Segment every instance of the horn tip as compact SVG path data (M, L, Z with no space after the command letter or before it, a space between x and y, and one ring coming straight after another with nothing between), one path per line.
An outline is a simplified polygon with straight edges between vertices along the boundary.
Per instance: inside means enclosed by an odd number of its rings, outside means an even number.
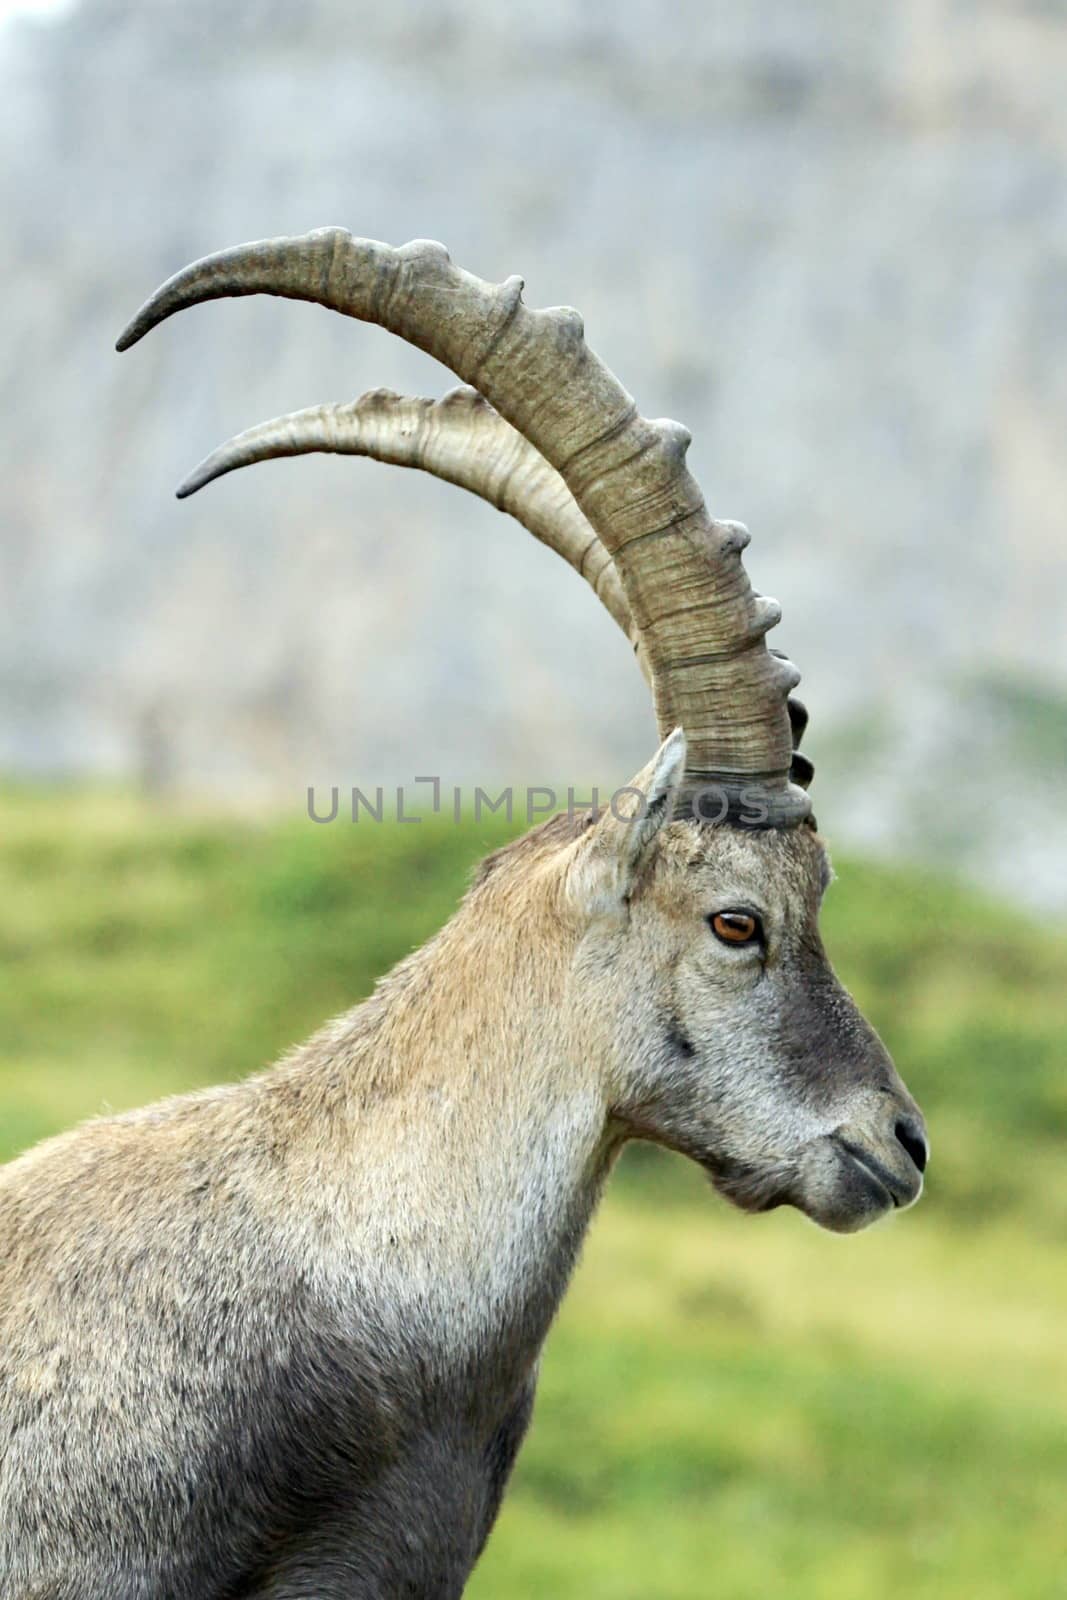
M164 308L163 290L159 290L144 303L119 335L115 347L118 352L122 353L138 342L170 312Z
M193 495L216 475L214 472L205 471L203 464L189 473L180 483L175 491L175 499L183 500Z

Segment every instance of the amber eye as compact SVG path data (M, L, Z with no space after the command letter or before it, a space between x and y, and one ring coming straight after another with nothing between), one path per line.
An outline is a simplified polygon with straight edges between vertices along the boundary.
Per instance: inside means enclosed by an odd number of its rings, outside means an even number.
M762 931L759 919L751 913L742 911L724 911L714 915L709 919L713 932L722 942L737 945L748 944L761 939Z

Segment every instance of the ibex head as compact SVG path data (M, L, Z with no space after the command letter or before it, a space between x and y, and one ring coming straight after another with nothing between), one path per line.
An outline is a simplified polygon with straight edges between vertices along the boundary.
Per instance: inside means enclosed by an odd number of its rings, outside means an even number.
M455 268L441 246L420 241L398 250L329 229L226 251L176 274L144 307L118 344L124 349L172 312L205 299L262 292L309 300L391 329L449 365L468 384L436 402L373 391L352 404L312 408L249 430L209 457L178 491L184 495L239 465L309 451L339 451L418 467L471 489L515 517L583 574L628 636L650 685L664 745L630 787L637 789L579 827L546 829L536 849L507 851L482 886L519 920L535 868L567 957L553 1007L568 1049L601 1083L610 1124L620 1135L650 1138L697 1159L725 1195L750 1211L791 1203L828 1228L850 1231L919 1196L927 1153L923 1122L877 1037L835 978L819 940L818 906L831 873L806 794L812 767L796 751L807 715L790 694L799 678L791 664L764 644L780 608L751 590L740 559L749 536L740 524L712 520L683 461L690 437L676 422L648 421L584 341L581 319L570 309L531 311L522 303L520 279L493 286Z
M835 977L820 940L817 915L831 873L824 845L810 827L756 831L669 821L671 799L684 774L685 738L673 735L634 784L651 797L646 816L628 821L608 810L568 847L563 899L578 928L568 998L577 1045L603 1058L611 1115L624 1134L653 1140L696 1159L724 1195L749 1212L789 1203L835 1231L853 1231L919 1196L926 1159L923 1122L880 1041Z

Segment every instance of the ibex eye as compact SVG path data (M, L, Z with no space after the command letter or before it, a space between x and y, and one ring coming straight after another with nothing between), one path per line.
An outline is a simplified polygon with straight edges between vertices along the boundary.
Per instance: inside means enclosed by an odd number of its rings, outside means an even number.
M713 932L722 942L737 945L747 944L760 940L762 936L762 928L759 919L751 913L740 911L723 911L709 918Z

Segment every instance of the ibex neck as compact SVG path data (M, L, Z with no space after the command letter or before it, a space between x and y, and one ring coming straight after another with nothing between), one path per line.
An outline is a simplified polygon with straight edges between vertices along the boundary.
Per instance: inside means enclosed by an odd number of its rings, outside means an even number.
M329 1129L330 1155L318 1163L332 1175L316 1206L333 1212L336 1265L374 1304L375 1313L419 1357L506 1387L535 1359L564 1290L613 1153L601 1089L567 1039L566 949L509 924L487 925L466 911L388 978L369 1002L322 1032L281 1071L320 1088L310 1097Z

